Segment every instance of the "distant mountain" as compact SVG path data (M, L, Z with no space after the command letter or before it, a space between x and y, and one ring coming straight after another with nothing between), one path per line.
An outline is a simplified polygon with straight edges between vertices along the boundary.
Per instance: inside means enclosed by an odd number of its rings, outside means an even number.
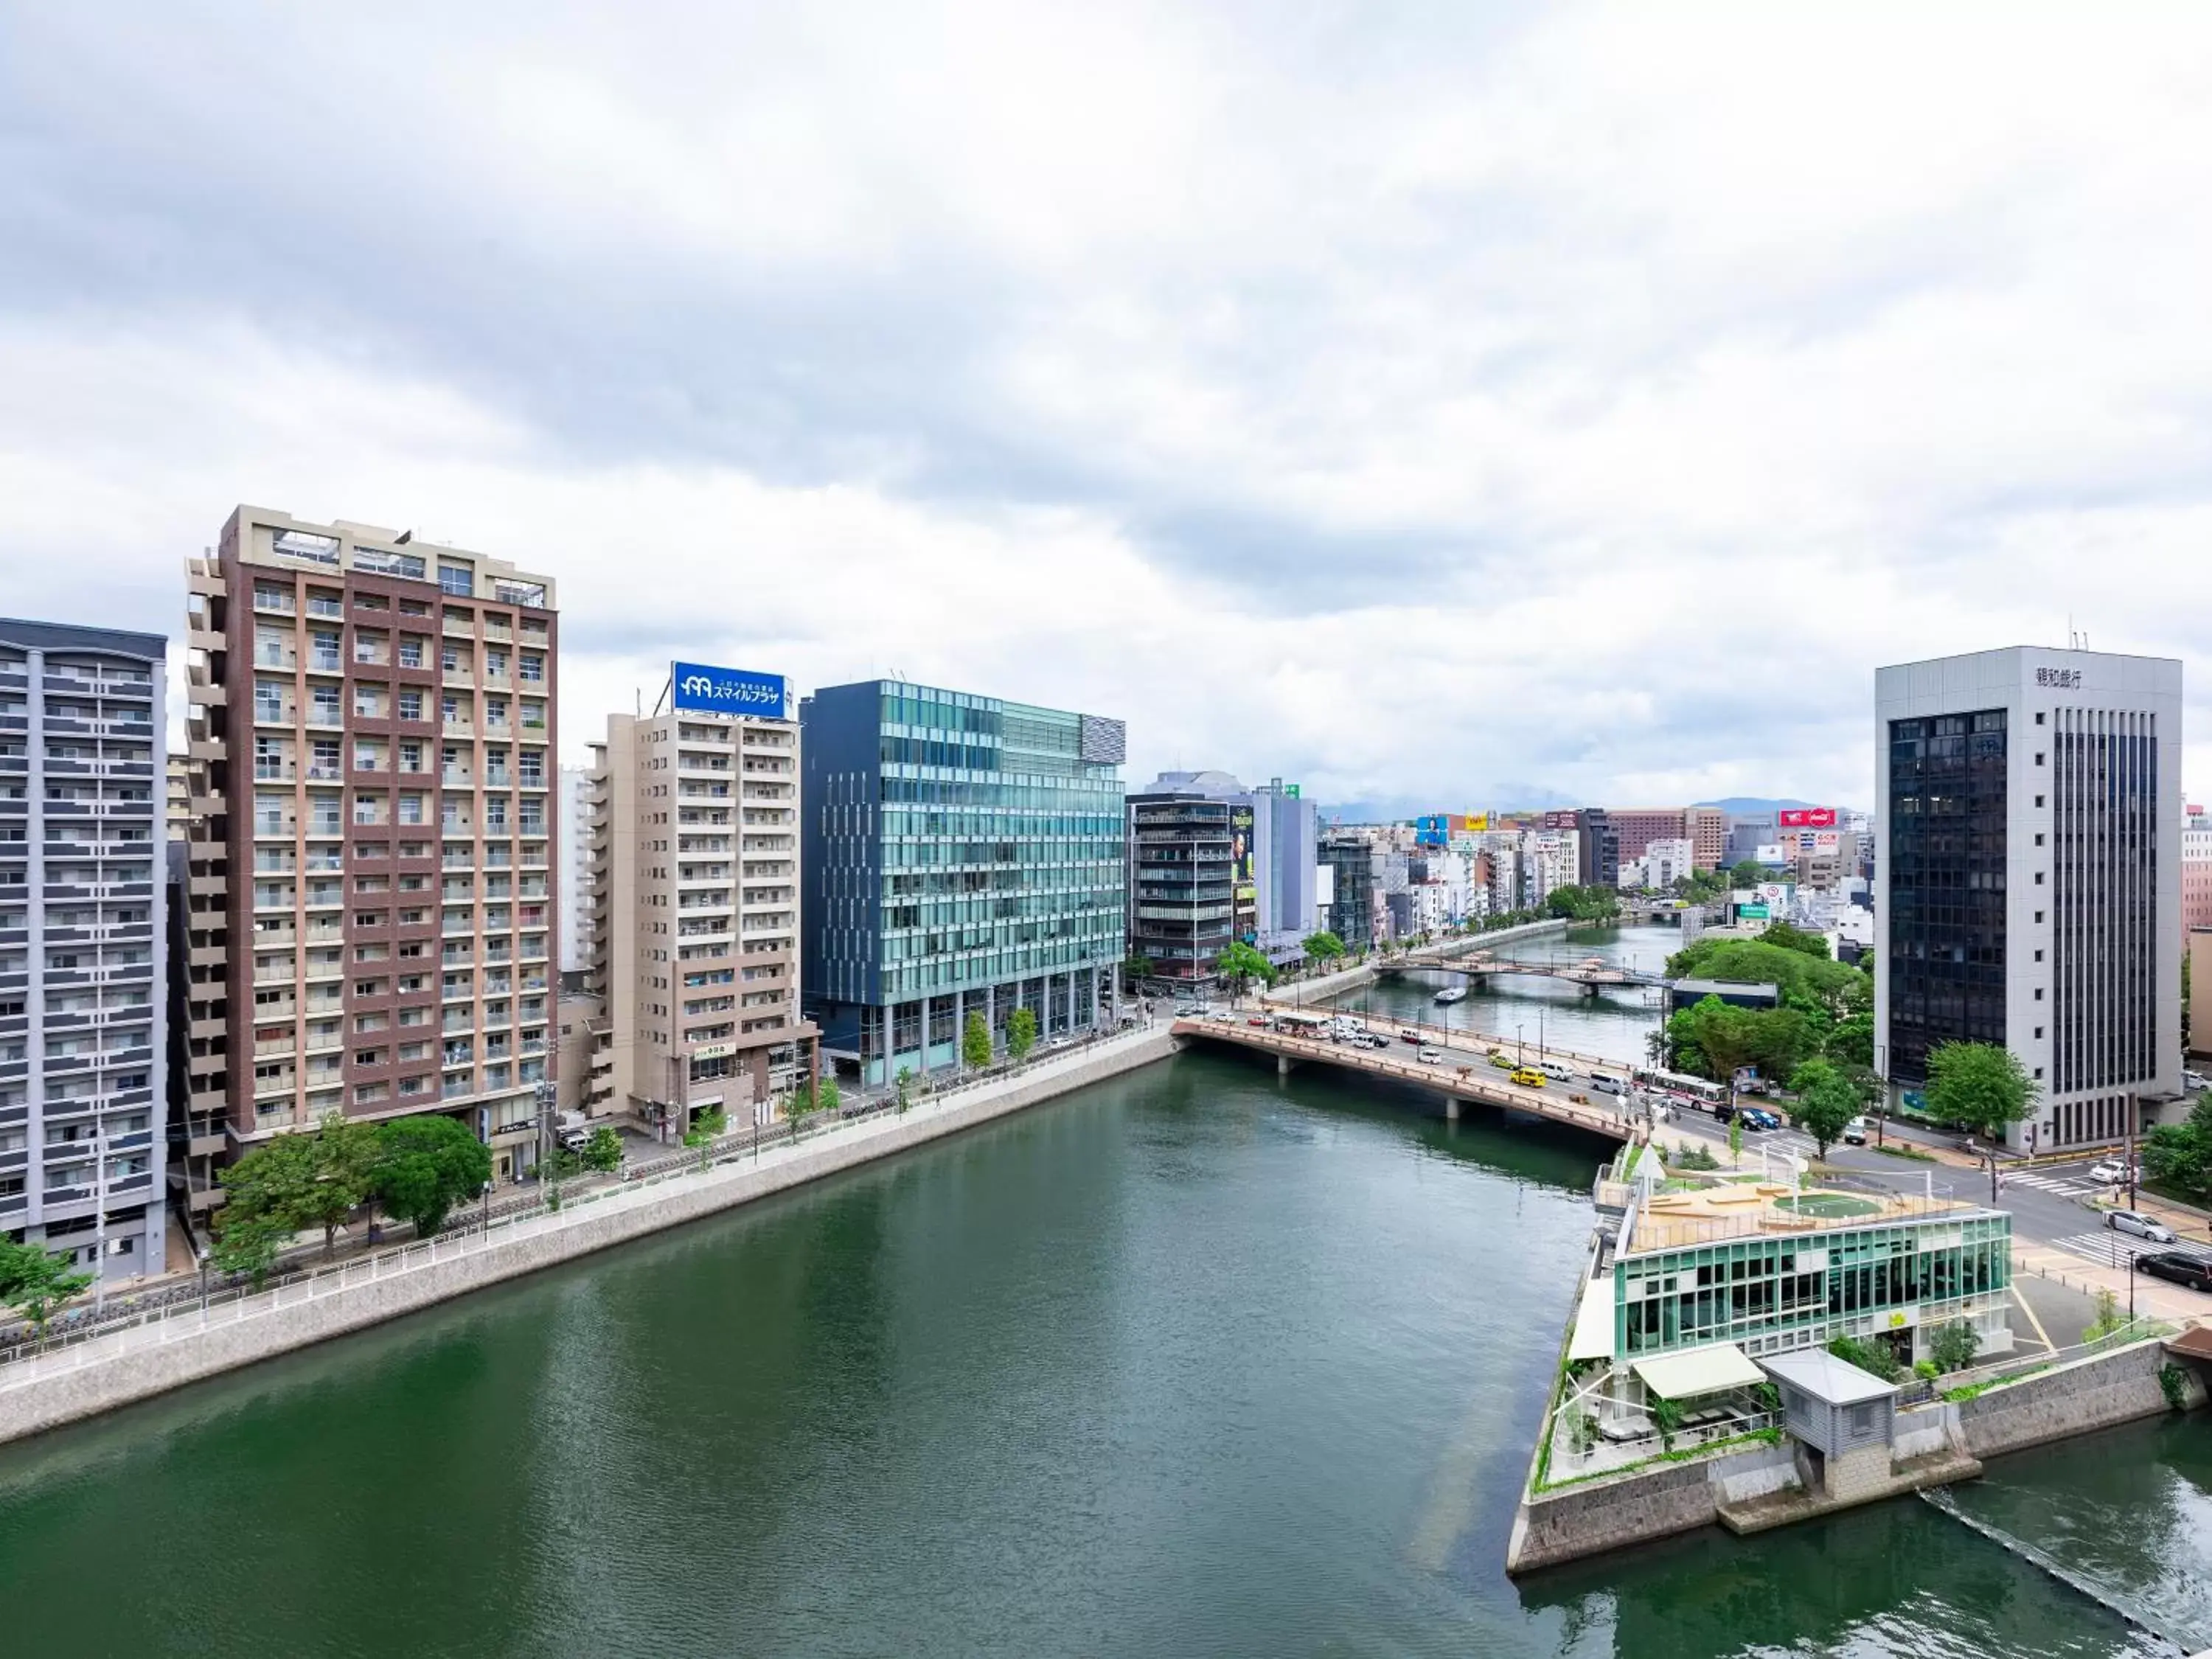
M1718 799L1696 802L1694 805L1718 808L1729 813L1748 816L1764 814L1783 810L1796 810L1825 804L1794 799L1777 798L1730 797Z

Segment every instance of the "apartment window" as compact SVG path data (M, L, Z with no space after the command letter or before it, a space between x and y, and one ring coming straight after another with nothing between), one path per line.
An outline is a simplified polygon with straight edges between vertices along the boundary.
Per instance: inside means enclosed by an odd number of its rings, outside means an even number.
M423 718L423 697L420 690L401 690L397 697L397 714L399 720L406 721L421 721Z
M418 669L423 666L425 657L425 640L422 635L403 635L400 638L398 652L398 664L405 668Z
M403 773L419 773L424 770L422 744L416 741L404 741L398 744L398 770Z
M542 683L544 678L544 657L539 653L525 652L520 657L520 678L526 683Z
M441 649L441 666L443 672L448 675L455 674L460 671L463 659L462 648L454 643L448 641L442 644Z
M474 571L469 565L441 561L439 567L439 586L444 592L459 596L472 596L474 590Z

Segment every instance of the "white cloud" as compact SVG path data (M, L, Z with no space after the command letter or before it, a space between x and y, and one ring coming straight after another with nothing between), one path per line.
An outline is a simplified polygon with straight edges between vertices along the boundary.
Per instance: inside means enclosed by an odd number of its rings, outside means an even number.
M1314 795L1479 805L1516 786L1594 799L1753 793L1869 799L1871 670L1880 662L2088 629L2098 647L2188 656L2206 589L2212 220L2212 15L2195 8L1795 8L1577 6L1447 18L1384 9L886 8L229 11L21 12L0 32L0 543L13 609L69 617L112 595L138 626L175 626L178 568L239 499L416 527L554 574L568 634L562 728L571 747L672 654L731 657L823 684L880 671L1129 716L1137 767L1180 763L1300 778Z

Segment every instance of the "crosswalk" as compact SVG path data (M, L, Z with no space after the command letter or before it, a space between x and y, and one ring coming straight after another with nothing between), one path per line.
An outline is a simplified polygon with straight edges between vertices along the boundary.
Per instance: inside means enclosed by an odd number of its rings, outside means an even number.
M2103 1189L2098 1184L2082 1176L2067 1176L2010 1170L2002 1170L2002 1179L2007 1187L2017 1185L2075 1198L2088 1195Z
M2098 1264L2124 1264L2136 1255L2150 1252L2185 1254L2203 1261L2212 1261L2212 1249L2185 1242L2172 1245L2158 1244L2109 1228L2063 1236L2049 1241L2052 1245Z

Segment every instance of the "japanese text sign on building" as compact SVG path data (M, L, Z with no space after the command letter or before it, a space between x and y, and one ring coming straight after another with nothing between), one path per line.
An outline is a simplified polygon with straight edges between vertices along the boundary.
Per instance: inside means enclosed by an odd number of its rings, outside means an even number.
M2077 668L2061 668L2039 667L2036 672L2036 682L2039 685L2061 689L2080 689L2081 683L2081 671Z
M682 711L784 717L787 708L785 677L678 661L672 665L674 708Z

